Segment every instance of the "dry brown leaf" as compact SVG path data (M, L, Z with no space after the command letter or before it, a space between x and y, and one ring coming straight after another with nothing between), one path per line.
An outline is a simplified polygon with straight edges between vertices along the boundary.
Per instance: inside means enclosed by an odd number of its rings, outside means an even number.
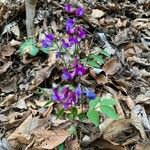
M31 88L32 89L36 88L39 84L40 84L46 79L50 76L52 68L50 67L46 67L42 69L37 71L35 77L32 81L32 85L33 84Z
M141 112L141 108L140 110L139 107L141 105L139 105L135 106L135 107L131 113L131 117L130 122L134 127L135 125L135 127L140 133L142 138L145 140L147 139L146 134L142 125L142 120L140 112ZM147 119L146 121L148 121Z
M116 50L109 42L107 39L107 38L105 33L100 33L102 32L96 34L100 37L100 39L103 44L103 48L107 49L107 51L111 56L111 54L115 54Z
M17 76L13 76L10 80L6 80L8 81L2 83L1 85L0 83L0 89L3 90L1 91L5 93L16 92L17 90Z
M138 150L150 150L150 144L148 143L139 143L141 144L136 144L135 149Z
M70 136L68 132L69 131L63 130L59 130L61 129L50 131L52 130L47 130L43 128L39 128L35 130L35 132L34 130L32 134L34 135L34 143L33 148L35 148L41 150L48 150L52 149L56 147L62 143Z
M36 128L40 124L39 117L32 117L32 115L29 115L31 116L27 117L25 121L17 128L16 129L8 138L9 141L17 140L18 141L21 143L26 144L28 143L31 137L31 136L30 134L32 130Z
M53 52L53 51L49 53L48 64L49 68L50 67L55 64L57 59L56 56L56 52Z
M102 139L99 138L91 144L93 145L91 146L98 147L98 149L103 150L127 150L124 146L118 145L115 144L109 141Z
M123 110L119 102L116 104L116 108L117 114L118 114L120 118L125 118L125 115ZM117 98L116 97L116 99L117 99Z
M126 130L127 130L127 126L128 128L130 124L130 120L126 119L119 119L121 120L114 121L109 124L110 125L106 127L105 132L103 132L103 135L104 139L108 140L106 139L108 139L112 141L113 140L121 133Z
M138 95L135 100L135 103L141 103L146 104L150 104L150 91L148 91L143 94Z
M114 58L113 58L109 60L104 64L103 69L105 71L106 75L112 75L116 73L121 67L121 64Z
M94 18L99 18L103 17L105 13L101 10L97 9L93 9L92 12L91 16Z
M25 100L32 96L34 94L30 94L26 96L19 97L17 103L13 106L14 108L23 109L27 109L27 105Z
M148 66L149 68L150 64L150 63L147 62L147 59L143 58L140 58L136 56L132 56L134 57L128 57L128 61L131 62L135 62L144 66Z
M136 53L135 54L134 48L127 48L129 49L125 50L124 54L126 58L134 56Z
M99 129L102 133L105 132L105 129L106 131L109 126L113 121L111 118L109 118L105 119L99 126Z
M2 66L0 66L0 75L6 72L8 68L13 64L11 63L13 62L9 61Z
M77 139L71 141L67 141L67 150L81 150L80 146Z
M147 115L143 106L139 105L136 105L132 111L131 114L131 120L133 117L134 121L136 117L137 119L138 120L139 120L146 129L150 130L150 123Z
M105 74L101 74L97 76L99 77L96 78L97 83L100 84L104 84L108 83L108 79L107 76L103 75Z
M9 45L4 45L1 50L1 54L2 58L6 59L5 58L5 57L9 57L17 50L15 48Z

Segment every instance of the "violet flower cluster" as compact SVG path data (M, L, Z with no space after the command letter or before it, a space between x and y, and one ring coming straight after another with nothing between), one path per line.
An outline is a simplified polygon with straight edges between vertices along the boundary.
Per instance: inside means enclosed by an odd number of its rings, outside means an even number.
M63 104L64 108L66 109L72 107L72 106L77 104L81 98L82 94L83 95L90 100L94 99L96 98L96 94L90 89L86 88L82 89L81 86L81 84L78 84L77 88L74 90L72 90L67 87L62 88L62 89L59 93L58 90L59 89L55 88L53 89L52 100L56 101L62 104ZM79 76L85 75L87 72L87 71L86 67L82 64L79 63L79 59L76 57L73 62L72 65L72 71L68 71L68 69L66 68L63 69L63 73L62 76L63 80L64 80L68 81L73 79L74 77Z
M65 30L68 36L69 37L61 40L62 42L62 46L63 48L67 48L71 47L76 44L80 44L79 43L81 40L86 38L86 33L85 29L81 26L77 25L75 25L75 19L69 18L68 18L65 25ZM68 3L65 7L66 12L69 13L76 14L77 17L80 17L84 15L84 8L80 6L78 8L74 9L73 5L69 4Z
M74 68L70 71L66 68L63 69L62 79L68 81L73 79L74 77L79 76L85 75L87 72L87 70L85 66L84 65L79 63L79 59L77 58L75 58L72 64L72 68Z
M67 109L72 107L78 103L82 95L84 95L89 99L91 100L96 98L96 94L92 91L90 89L82 90L81 88L81 84L78 84L77 88L74 90L73 90L68 87L63 87L59 93L58 88L55 88L53 89L52 100L60 103L64 106L64 109Z
M66 4L65 6L65 10L67 13L74 14L78 17L82 17L84 14L84 8L80 6L79 5L76 9L72 4Z
M54 40L54 35L52 34L46 34L45 36L45 40L44 38L41 42L43 48L47 48L50 47Z
M81 84L77 84L79 85L74 89L64 86L60 91L59 88L54 88L52 94L52 100L57 102L63 105L65 110L66 109L70 108L73 106L77 105L79 101L83 96L91 100L96 98L96 94L90 89L89 88L81 87ZM66 48L70 48L74 45L78 45L79 44L81 40L86 38L86 32L84 28L80 25L76 25L75 22L75 18L68 18L66 21L65 25L65 29L67 36L67 38L65 38L61 39L62 47L66 49ZM87 69L84 65L79 62L79 58L77 57L75 57L71 65L70 64L70 68L63 68L62 75L62 79L66 81L71 81L76 77L85 75L87 73ZM70 4L68 4L65 6L65 10L67 13L75 15L77 17L82 17L84 14L84 8L80 6L76 7ZM41 42L43 48L49 48L52 44L54 41L54 35L52 34L46 34L44 39ZM59 51L56 56L56 58L61 58L60 53Z

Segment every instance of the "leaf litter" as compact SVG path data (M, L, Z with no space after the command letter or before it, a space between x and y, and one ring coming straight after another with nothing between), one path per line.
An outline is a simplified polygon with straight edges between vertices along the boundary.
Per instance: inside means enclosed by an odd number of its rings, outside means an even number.
M25 27L25 18L22 18L25 14L23 1L18 0L8 5L0 4L0 31L1 35L0 59L0 123L5 129L6 135L1 132L5 130L0 131L1 138L0 147L3 150L5 146L9 150L11 145L15 150L20 149L53 149L63 143L68 150L85 149L107 149L122 150L129 149L148 150L150 146L147 142L149 140L150 120L149 102L150 98L150 62L149 58L150 54L150 43L149 2L144 0L132 1L119 0L118 3L111 1L92 1L88 0L79 2L84 6L86 11L84 16L78 20L81 24L85 22L89 33L88 40L82 43L81 47L86 52L83 56L87 57L86 53L91 55L95 48L98 47L99 51L104 49L106 53L102 53L107 56L104 60L104 64L98 68L90 67L90 73L81 79L83 83L89 85L101 95L105 95L109 94L118 101L116 109L121 119L115 121L107 118L105 115L101 116L98 130L87 121L78 121L78 131L77 138L73 138L68 132L70 124L68 120L62 119L57 119L54 113L60 107L55 104L44 106L49 98L48 94L41 89L51 89L53 81L60 81L59 75L61 71L62 64L56 60L56 52L52 52L46 55L41 52L35 58L31 57L29 49L25 51L26 54L21 58L18 51L21 43L26 35L24 31ZM37 12L35 20L37 37L49 30L51 30L58 36L62 34L63 30L63 21L67 17L63 11L63 8L65 4L63 0L59 1L39 1L37 7ZM71 1L71 3L76 3L76 1Z

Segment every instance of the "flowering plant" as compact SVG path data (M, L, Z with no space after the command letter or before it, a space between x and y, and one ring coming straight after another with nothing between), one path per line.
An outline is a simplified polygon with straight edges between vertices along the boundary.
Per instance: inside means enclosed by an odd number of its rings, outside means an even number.
M84 8L81 6L74 6L71 4L66 4L64 9L70 16L70 14L74 16L66 19L65 26L65 36L59 40L51 33L46 33L44 38L40 41L41 45L41 50L46 53L49 53L49 50L51 50L51 47L55 47L56 53L56 57L58 60L61 59L63 63L63 67L61 68L62 74L60 75L61 83L56 85L52 90L51 100L62 106L58 113L58 117L62 116L66 111L71 113L67 114L67 117L72 120L79 119L83 118L83 114L87 113L86 114L86 118L84 114L84 118L89 119L94 125L98 126L100 119L100 113L102 113L109 117L114 118L112 119L117 119L118 117L113 106L117 103L114 99L110 98L102 98L98 97L95 91L88 87L82 84L81 78L88 74L88 68L86 64L81 61L81 55L80 57L81 52L80 45L82 41L87 37L87 33L85 29L82 25L76 25L76 21L78 17L83 17L85 12ZM100 55L93 54L88 56L86 60L90 59L91 60L87 63L89 66L98 68L104 63L102 55L108 56L107 52L103 51ZM29 48L29 44L32 43L31 52L34 51L34 53L29 53L34 56L35 56L39 50L36 46L34 40L29 41L25 42L20 51L25 53L25 48L26 44ZM87 106L88 102L88 107L84 109L80 110L78 109L83 106ZM63 86L62 83L66 83Z

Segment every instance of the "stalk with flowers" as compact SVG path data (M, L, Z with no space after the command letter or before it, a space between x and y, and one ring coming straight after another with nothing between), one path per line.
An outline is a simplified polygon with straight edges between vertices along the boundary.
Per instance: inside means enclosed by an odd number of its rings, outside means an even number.
M77 119L89 119L94 125L98 126L100 121L100 116L102 112L105 115L114 119L118 119L118 116L115 110L114 105L116 105L116 101L114 99L106 97L100 98L102 97L97 97L96 91L82 84L81 79L84 76L88 74L88 66L82 63L80 55L82 51L80 47L81 42L87 37L86 29L81 25L76 25L76 21L78 17L83 17L85 11L82 6L74 6L71 4L66 4L64 9L71 17L66 19L65 28L65 34L63 38L58 40L52 33L46 33L45 38L40 41L42 46L40 50L44 52L49 53L52 47L55 47L56 57L59 61L61 59L63 62L62 74L60 76L61 82L57 84L52 90L52 95L50 99L63 107L57 113L59 117L63 115L67 117L74 122ZM35 56L39 50L36 46L34 41L30 39L30 44L31 42L33 47ZM29 44L28 40L24 43L23 43L20 49L20 52L25 53L24 49L25 45ZM62 87L62 81L64 83ZM30 53L31 55L34 53Z

